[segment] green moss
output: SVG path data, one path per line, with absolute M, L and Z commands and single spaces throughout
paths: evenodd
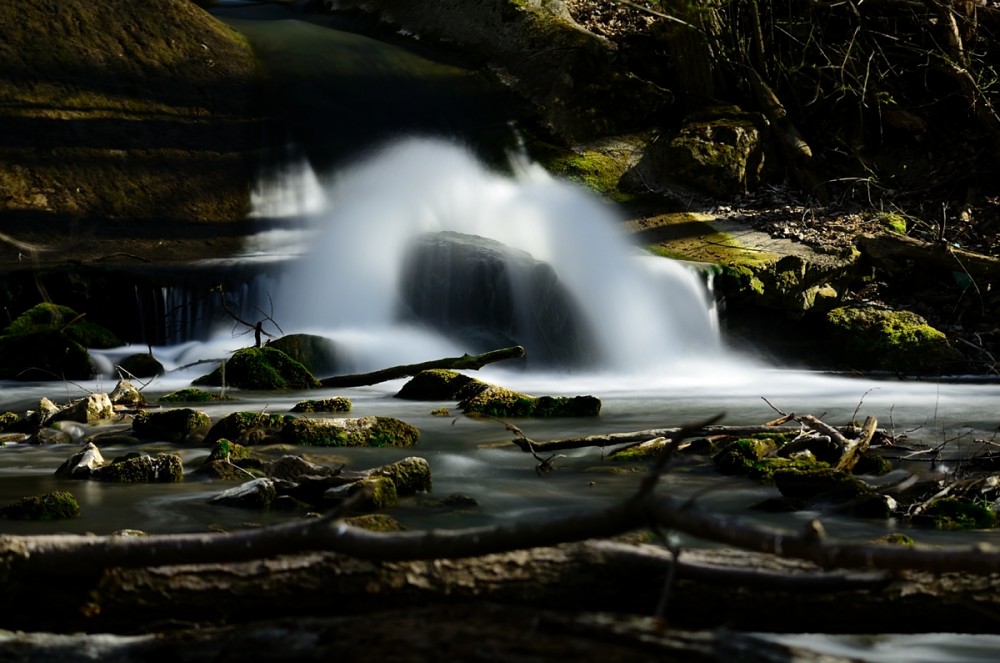
M 300 418 L 289 421 L 282 431 L 282 437 L 287 443 L 309 446 L 341 446 L 404 447 L 414 445 L 419 438 L 419 430 L 403 421 L 390 417 L 377 416 L 354 419 L 336 419 Z
M 923 512 L 924 518 L 914 521 L 921 524 L 928 523 L 935 529 L 942 530 L 971 529 L 985 529 L 997 527 L 998 521 L 996 512 L 985 503 L 950 497 L 945 497 L 931 502 Z
M 421 492 L 430 492 L 432 487 L 430 466 L 425 459 L 417 457 L 410 457 L 379 468 L 371 474 L 389 478 L 394 482 L 398 495 L 410 495 Z
M 173 454 L 158 454 L 154 457 L 142 454 L 134 453 L 113 460 L 110 464 L 102 466 L 92 473 L 92 478 L 101 481 L 123 483 L 175 483 L 183 480 L 183 464 L 180 456 Z
M 949 344 L 946 335 L 931 326 L 920 316 L 908 311 L 893 311 L 871 307 L 839 307 L 827 313 L 827 320 L 842 350 L 845 360 L 862 369 L 880 369 L 898 372 L 937 372 L 952 362 L 960 361 L 961 357 Z
M 750 474 L 762 459 L 774 452 L 779 446 L 775 440 L 766 437 L 762 438 L 742 438 L 731 442 L 722 447 L 718 453 L 712 458 L 717 470 L 725 474 L 742 475 Z
M 109 330 L 100 325 L 87 321 L 84 316 L 67 307 L 49 303 L 39 303 L 19 316 L 4 330 L 3 335 L 31 335 L 43 333 L 60 332 L 85 348 L 108 348 L 120 346 L 122 342 Z
M 351 517 L 343 520 L 346 524 L 364 529 L 369 531 L 380 532 L 393 532 L 404 531 L 405 527 L 396 519 L 390 516 L 383 514 L 366 514 L 366 515 Z
M 319 381 L 300 363 L 279 350 L 267 346 L 259 348 L 245 348 L 237 351 L 225 364 L 224 371 L 220 368 L 207 375 L 195 380 L 193 384 L 198 385 L 223 386 L 223 374 L 225 384 L 235 388 L 266 390 L 305 389 L 321 387 Z
M 248 448 L 244 446 L 226 439 L 219 439 L 213 446 L 207 459 L 208 462 L 223 460 L 235 461 L 251 457 L 252 453 Z
M 425 401 L 446 400 L 460 400 L 486 389 L 489 385 L 476 379 L 453 370 L 443 369 L 423 370 L 406 382 L 394 396 L 401 399 Z
M 458 404 L 464 413 L 496 417 L 553 417 L 568 416 L 572 417 L 595 416 L 599 414 L 601 406 L 600 400 L 592 396 L 562 397 L 536 397 L 491 385 L 487 388 L 463 400 Z
M 871 490 L 862 482 L 845 472 L 834 470 L 827 467 L 803 468 L 799 467 L 775 469 L 772 475 L 773 483 L 786 498 L 816 501 L 843 501 L 873 494 Z
M 292 412 L 299 413 L 322 412 L 341 413 L 351 412 L 352 404 L 350 400 L 344 397 L 334 397 L 320 400 L 307 400 L 297 403 L 291 410 Z
M 0 509 L 2 517 L 14 520 L 26 520 L 47 521 L 68 519 L 79 517 L 80 511 L 78 501 L 71 493 L 63 491 L 56 491 L 47 494 L 22 498 L 14 503 Z
M 18 414 L 10 411 L 6 412 L 0 413 L 0 432 L 5 432 L 20 425 L 24 419 Z
M 628 164 L 612 156 L 596 151 L 588 150 L 583 152 L 560 156 L 548 162 L 547 167 L 551 172 L 558 173 L 580 183 L 607 198 L 622 203 L 630 201 L 635 197 L 619 189 L 619 182 L 626 171 Z
M 194 388 L 187 388 L 166 394 L 158 399 L 162 403 L 176 403 L 180 402 L 193 403 L 209 402 L 220 399 L 220 396 L 211 392 L 205 390 Z
M 773 483 L 775 472 L 793 471 L 806 472 L 829 469 L 829 464 L 817 460 L 813 457 L 788 458 L 778 457 L 767 457 L 753 464 L 748 472 L 749 476 L 759 480 L 764 483 Z
M 896 212 L 878 212 L 874 217 L 884 228 L 892 232 L 905 235 L 907 231 L 907 222 L 906 217 Z
M 209 429 L 211 421 L 206 413 L 187 408 L 159 411 L 142 411 L 135 416 L 132 423 L 132 429 L 135 436 L 141 439 L 152 439 L 165 441 L 173 443 L 183 443 L 191 437 Z
M 238 441 L 243 444 L 258 444 L 264 442 L 270 436 L 279 434 L 287 423 L 294 420 L 293 416 L 286 414 L 275 414 L 263 412 L 234 412 L 229 414 L 212 426 L 203 441 L 207 444 L 212 444 L 219 440 L 224 438 Z

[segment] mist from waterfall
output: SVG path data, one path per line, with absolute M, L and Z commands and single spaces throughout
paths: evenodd
M 446 231 L 486 237 L 527 252 L 553 267 L 560 281 L 582 307 L 584 317 L 596 339 L 607 371 L 632 373 L 674 367 L 689 360 L 705 360 L 721 353 L 717 320 L 702 274 L 677 262 L 649 255 L 629 241 L 618 211 L 579 185 L 549 175 L 540 167 L 515 158 L 514 175 L 489 170 L 464 147 L 444 140 L 415 138 L 389 144 L 323 182 L 302 162 L 298 175 L 282 174 L 288 182 L 271 196 L 257 202 L 274 214 L 274 196 L 301 215 L 302 207 L 289 203 L 289 192 L 307 195 L 306 252 L 291 263 L 267 302 L 285 333 L 304 332 L 324 335 L 351 349 L 357 370 L 368 370 L 398 363 L 417 362 L 469 351 L 437 334 L 398 323 L 400 271 L 409 242 L 419 234 Z

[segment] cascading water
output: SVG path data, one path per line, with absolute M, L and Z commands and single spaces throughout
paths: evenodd
M 576 302 L 598 346 L 602 368 L 614 371 L 660 370 L 687 360 L 716 356 L 720 349 L 717 325 L 703 275 L 679 263 L 646 254 L 628 241 L 615 210 L 582 188 L 553 177 L 537 166 L 517 163 L 513 177 L 488 170 L 464 148 L 441 140 L 409 139 L 386 147 L 324 185 L 323 208 L 310 216 L 308 252 L 291 263 L 272 295 L 275 315 L 285 331 L 309 332 L 332 337 L 356 355 L 355 367 L 362 370 L 425 360 L 468 350 L 441 336 L 399 323 L 399 292 L 402 266 L 412 239 L 425 233 L 451 231 L 488 238 L 530 254 L 536 260 L 548 263 Z M 311 182 L 313 175 L 307 170 L 299 177 Z

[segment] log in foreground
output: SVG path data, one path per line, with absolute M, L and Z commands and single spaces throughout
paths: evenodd
M 519 345 L 476 355 L 464 355 L 460 357 L 444 358 L 416 364 L 396 366 L 368 373 L 328 377 L 319 381 L 325 387 L 341 388 L 372 385 L 391 380 L 413 376 L 423 371 L 435 369 L 466 370 L 478 370 L 488 364 L 505 360 L 523 358 L 525 354 L 524 348 Z

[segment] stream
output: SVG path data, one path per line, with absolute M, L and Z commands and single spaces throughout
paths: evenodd
M 276 7 L 240 7 L 232 3 L 215 12 L 243 33 L 287 84 L 289 97 L 300 101 L 286 121 L 288 156 L 263 176 L 255 192 L 255 215 L 268 222 L 239 262 L 279 262 L 283 276 L 265 283 L 255 295 L 260 306 L 274 304 L 283 332 L 321 333 L 345 347 L 351 372 L 459 355 L 467 350 L 451 338 L 395 320 L 401 254 L 413 233 L 453 230 L 493 237 L 552 264 L 571 292 L 586 293 L 585 317 L 599 330 L 603 365 L 583 371 L 486 366 L 475 377 L 532 395 L 594 395 L 602 400 L 601 415 L 591 419 L 520 419 L 512 422 L 537 441 L 683 425 L 723 413 L 723 425 L 759 424 L 777 417 L 775 410 L 815 415 L 836 426 L 873 415 L 903 443 L 946 446 L 935 466 L 918 454 L 898 467 L 911 472 L 949 472 L 953 460 L 991 449 L 1000 421 L 1000 384 L 958 380 L 926 381 L 837 376 L 783 368 L 726 349 L 703 273 L 659 258 L 651 265 L 623 234 L 615 212 L 573 184 L 551 178 L 516 154 L 515 116 L 469 70 L 313 20 L 301 20 Z M 217 420 L 234 410 L 285 412 L 301 400 L 345 395 L 353 403 L 350 416 L 391 415 L 418 427 L 422 437 L 413 449 L 262 449 L 275 453 L 301 453 L 313 461 L 362 470 L 416 454 L 429 461 L 433 493 L 405 499 L 388 512 L 409 528 L 460 527 L 537 518 L 568 509 L 604 506 L 635 491 L 641 474 L 616 472 L 598 448 L 567 451 L 547 476 L 536 475 L 534 459 L 516 447 L 500 422 L 463 416 L 452 403 L 409 402 L 394 398 L 403 380 L 365 387 L 272 393 L 231 390 L 232 400 L 194 406 Z M 172 485 L 124 485 L 56 479 L 53 471 L 79 448 L 74 444 L 39 446 L 9 443 L 0 452 L 0 504 L 55 490 L 69 490 L 80 500 L 81 518 L 55 523 L 3 521 L 4 534 L 67 532 L 105 534 L 128 528 L 163 534 L 283 522 L 288 513 L 257 513 L 207 503 L 229 485 L 198 478 L 195 468 L 208 449 L 167 445 L 101 446 L 106 459 L 133 450 L 180 453 L 185 465 L 185 482 Z M 744 479 L 682 469 L 664 476 L 660 490 L 697 499 L 702 508 L 737 513 L 755 521 L 793 529 L 820 515 L 829 536 L 863 540 L 906 527 L 902 523 L 862 520 L 812 512 L 769 514 L 747 509 L 778 492 Z M 942 660 L 942 642 L 950 660 L 993 660 L 994 640 L 967 638 L 965 650 L 951 636 L 932 634 L 912 646 L 806 637 L 808 644 L 869 661 Z M 222 324 L 197 341 L 152 350 L 171 372 L 143 387 L 148 400 L 186 386 L 206 368 L 177 369 L 196 360 L 220 358 L 248 342 Z M 0 412 L 33 410 L 43 396 L 59 402 L 115 387 L 110 369 L 116 357 L 146 349 L 133 347 L 93 354 L 107 372 L 101 379 L 83 383 L 5 383 L 0 386 Z M 952 533 L 921 531 L 915 535 L 923 543 L 1000 542 L 997 531 Z M 451 509 L 428 502 L 454 494 L 474 498 L 475 506 Z M 84 425 L 66 427 L 78 442 L 95 430 Z M 498 173 L 492 166 L 505 154 L 512 166 Z M 438 406 L 451 409 L 449 416 L 431 415 Z M 128 422 L 100 428 L 129 430 Z

